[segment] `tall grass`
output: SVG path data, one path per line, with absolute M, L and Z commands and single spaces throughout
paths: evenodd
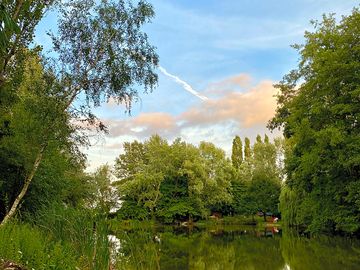
M 72 248 L 76 253 L 81 269 L 92 269 L 96 270 L 109 269 L 110 259 L 110 244 L 108 238 L 108 229 L 105 216 L 95 211 L 87 209 L 67 208 L 60 205 L 56 205 L 51 208 L 41 211 L 38 215 L 38 226 L 44 231 L 51 235 L 55 240 L 70 244 Z
M 108 270 L 111 262 L 110 257 L 110 244 L 108 238 L 108 229 L 105 217 L 89 209 L 78 209 L 66 207 L 59 205 L 54 205 L 50 208 L 47 208 L 40 211 L 34 216 L 28 219 L 27 223 L 11 223 L 0 229 L 0 259 L 9 260 L 20 263 L 29 269 L 57 269 L 65 270 L 70 269 L 93 270 Z
M 0 229 L 0 258 L 17 262 L 30 269 L 74 269 L 77 264 L 76 255 L 69 245 L 64 244 L 59 241 L 51 241 L 48 236 L 37 228 L 26 224 L 10 223 Z

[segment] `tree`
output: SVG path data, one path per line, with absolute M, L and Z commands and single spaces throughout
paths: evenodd
M 262 174 L 267 175 L 268 178 L 279 178 L 279 172 L 278 167 L 276 163 L 278 154 L 276 146 L 267 139 L 267 143 L 262 141 L 259 134 L 256 142 L 253 146 L 253 151 L 252 149 L 253 157 L 252 161 L 253 169 L 253 174 Z
M 262 142 L 261 136 L 258 134 L 256 137 L 256 143 L 257 143 L 261 144 Z
M 184 142 L 177 138 L 171 145 L 167 157 L 169 168 L 162 183 L 160 188 L 161 196 L 157 207 L 157 211 L 156 215 L 159 220 L 166 223 L 171 223 L 188 220 L 192 217 L 201 217 L 201 209 L 198 208 L 199 204 L 197 198 L 194 196 L 190 196 L 190 186 L 191 182 L 186 170 L 184 170 L 186 164 L 188 164 L 198 156 L 198 150 L 193 146 Z
M 229 160 L 225 159 L 225 152 L 221 149 L 216 147 L 214 144 L 206 142 L 201 142 L 199 146 L 200 155 L 202 159 L 203 167 L 205 170 L 205 174 L 202 180 L 203 184 L 203 189 L 201 198 L 207 207 L 212 207 L 224 204 L 230 203 L 232 199 L 230 193 L 229 193 L 231 185 L 232 171 L 232 167 Z
M 279 199 L 281 187 L 278 179 L 269 179 L 267 175 L 261 174 L 255 174 L 249 186 L 247 197 L 251 205 L 252 209 L 252 213 L 259 211 L 263 212 L 264 221 L 266 221 L 266 212 L 276 213 L 280 212 L 278 210 Z
M 91 188 L 92 193 L 90 197 L 90 205 L 94 208 L 98 208 L 102 212 L 106 214 L 118 207 L 117 204 L 118 199 L 115 191 L 112 185 L 111 181 L 112 173 L 109 165 L 101 165 L 96 171 L 90 178 Z
M 280 144 L 279 140 L 276 140 L 277 143 L 271 143 L 267 135 L 264 136 L 264 142 L 259 135 L 258 135 L 254 144 L 251 149 L 247 138 L 248 146 L 247 152 L 252 154 L 242 163 L 232 180 L 232 192 L 233 200 L 232 207 L 235 213 L 240 214 L 252 215 L 261 210 L 264 214 L 265 219 L 265 212 L 278 212 L 278 201 L 281 183 L 280 170 L 277 164 L 281 148 L 276 144 Z
M 245 137 L 245 145 L 244 152 L 245 160 L 250 160 L 251 158 L 251 149 L 250 142 L 249 138 Z
M 230 181 L 233 175 L 233 169 L 229 161 L 225 157 L 225 152 L 210 143 L 202 142 L 199 147 L 184 143 L 179 138 L 169 145 L 167 141 L 157 136 L 153 136 L 142 144 L 137 142 L 125 143 L 125 153 L 118 157 L 115 167 L 116 175 L 120 178 L 118 182 L 118 191 L 121 197 L 125 202 L 118 213 L 123 216 L 128 216 L 129 208 L 135 209 L 143 218 L 143 213 L 135 205 L 147 209 L 150 214 L 168 223 L 186 219 L 206 217 L 211 210 L 227 204 L 231 202 Z M 131 160 L 137 160 L 136 167 L 129 166 Z M 141 149 L 141 151 L 134 150 Z
M 154 135 L 141 146 L 137 141 L 130 144 L 124 144 L 134 146 L 142 150 L 135 153 L 132 150 L 136 151 L 134 147 L 127 147 L 125 154 L 121 155 L 116 161 L 115 170 L 116 168 L 116 175 L 121 177 L 118 182 L 118 189 L 123 198 L 129 200 L 133 200 L 148 209 L 152 217 L 155 218 L 155 209 L 161 195 L 160 188 L 168 169 L 168 164 L 167 160 L 169 149 L 168 142 L 157 135 Z M 127 166 L 134 158 L 139 161 L 136 166 L 136 168 Z
M 242 142 L 239 136 L 235 136 L 235 137 L 233 140 L 232 150 L 232 154 L 231 158 L 234 168 L 239 169 L 240 166 L 243 160 L 243 155 L 242 150 L 243 152 L 242 146 Z
M 297 68 L 285 76 L 283 80 L 275 86 L 280 90 L 277 100 L 278 105 L 275 117 L 269 123 L 270 128 L 283 128 L 284 135 L 288 140 L 287 144 L 291 146 L 291 152 L 287 153 L 285 163 L 287 176 L 286 187 L 282 196 L 281 207 L 290 225 L 305 225 L 310 232 L 331 231 L 355 232 L 360 230 L 360 212 L 354 205 L 354 195 L 359 191 L 354 191 L 360 178 L 359 163 L 360 159 L 359 122 L 360 109 L 359 104 L 360 83 L 358 73 L 360 66 L 359 57 L 360 13 L 358 9 L 354 9 L 351 15 L 345 16 L 338 23 L 333 15 L 323 17 L 322 22 L 314 22 L 314 32 L 305 32 L 305 44 L 294 46 L 300 54 L 300 61 Z M 298 204 L 296 208 L 290 208 L 286 199 L 290 197 Z
M 115 163 L 115 176 L 123 181 L 130 180 L 138 173 L 141 173 L 142 166 L 148 162 L 145 158 L 145 148 L 144 144 L 135 140 L 136 141 L 130 142 L 132 143 L 126 142 L 123 144 L 124 154 L 120 154 L 118 158 L 116 158 Z
M 27 60 L 24 64 L 21 82 L 18 87 L 18 100 L 11 105 L 12 112 L 8 127 L 9 133 L 0 138 L 0 181 L 2 185 L 0 193 L 0 219 L 3 219 L 21 190 L 27 172 L 33 165 L 34 152 L 38 151 L 42 138 L 38 135 L 44 133 L 49 125 L 54 125 L 53 119 L 64 119 L 56 124 L 57 133 L 49 140 L 43 161 L 28 190 L 21 205 L 22 216 L 35 215 L 41 208 L 45 208 L 54 203 L 63 204 L 74 206 L 82 205 L 84 198 L 88 195 L 87 179 L 83 171 L 85 167 L 85 159 L 77 147 L 77 137 L 68 121 L 69 117 L 68 113 L 63 111 L 59 100 L 54 96 L 49 96 L 50 84 L 44 83 L 46 78 L 50 81 L 39 62 L 39 58 L 34 52 L 27 52 Z
M 0 5 L 0 51 L 2 58 L 4 54 L 5 54 L 8 47 L 11 36 L 14 33 L 18 33 L 20 30 L 18 26 L 6 9 L 5 5 L 3 3 L 1 4 Z
M 137 92 L 132 86 L 137 85 L 143 85 L 146 90 L 151 90 L 156 83 L 157 75 L 152 71 L 158 62 L 158 58 L 152 46 L 148 43 L 146 34 L 141 31 L 142 25 L 150 20 L 154 14 L 151 5 L 141 0 L 137 6 L 119 1 L 100 1 L 102 2 L 76 0 L 67 3 L 60 7 L 59 30 L 59 36 L 52 35 L 55 50 L 58 56 L 57 60 L 58 66 L 49 61 L 46 63 L 43 75 L 43 81 L 47 88 L 47 97 L 56 101 L 57 113 L 51 114 L 51 120 L 49 124 L 44 124 L 42 131 L 37 133 L 38 143 L 32 159 L 32 165 L 26 169 L 22 188 L 1 224 L 6 223 L 15 213 L 19 204 L 26 193 L 51 141 L 55 140 L 62 132 L 60 126 L 67 124 L 74 131 L 80 131 L 82 126 L 74 124 L 76 120 L 98 126 L 99 130 L 105 130 L 104 124 L 97 120 L 91 110 L 93 106 L 98 106 L 104 101 L 108 101 L 110 97 L 119 102 L 125 102 L 130 110 L 131 101 L 136 97 Z M 41 17 L 38 13 L 31 23 L 36 24 Z M 74 101 L 82 97 L 86 100 L 77 102 L 78 106 L 74 105 Z M 80 133 L 76 134 L 82 141 L 86 141 L 86 136 L 81 138 Z M 27 38 L 24 44 L 28 44 L 28 31 L 24 34 Z M 45 113 L 42 120 L 48 117 Z M 50 102 L 43 105 L 48 107 Z M 68 120 L 72 119 L 71 125 Z M 28 12 L 24 15 L 29 16 Z
M 269 142 L 269 138 L 266 133 L 264 136 L 264 142 L 265 144 L 269 144 L 270 140 Z
M 1 44 L 0 51 L 0 88 L 3 88 L 5 82 L 10 80 L 13 75 L 19 72 L 18 66 L 19 67 L 23 61 L 23 51 L 27 49 L 31 42 L 33 41 L 35 28 L 47 10 L 53 6 L 54 2 L 53 0 L 43 0 L 27 2 L 22 0 L 20 1 L 5 0 L 1 2 L 0 11 L 0 20 L 1 24 L 0 33 L 0 40 Z
M 11 132 L 9 128 L 12 115 L 12 107 L 18 99 L 18 87 L 22 80 L 22 78 L 29 53 L 28 47 L 33 40 L 35 27 L 48 9 L 53 6 L 54 1 L 50 0 L 28 1 L 19 1 L 3 0 L 0 5 L 0 81 L 0 139 L 5 136 L 9 136 Z M 35 47 L 32 51 L 36 52 L 39 49 Z

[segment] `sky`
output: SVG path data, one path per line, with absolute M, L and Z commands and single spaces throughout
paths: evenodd
M 92 138 L 92 146 L 84 151 L 88 157 L 88 170 L 93 171 L 97 167 L 106 163 L 112 165 L 116 157 L 123 152 L 122 147 L 124 142 L 136 140 L 144 141 L 156 133 L 170 141 L 178 137 L 190 143 L 197 144 L 201 141 L 209 141 L 222 148 L 230 156 L 233 136 L 248 137 L 253 142 L 257 134 L 268 134 L 272 138 L 282 135 L 277 131 L 272 133 L 266 129 L 266 123 L 273 117 L 276 107 L 274 83 L 278 82 L 285 74 L 296 67 L 299 57 L 296 51 L 290 45 L 303 42 L 304 32 L 313 30 L 310 20 L 321 20 L 322 14 L 335 13 L 338 18 L 351 13 L 352 8 L 359 5 L 359 1 L 351 0 L 219 0 L 148 0 L 153 5 L 156 15 L 152 22 L 144 27 L 151 43 L 156 47 L 160 60 L 160 65 L 156 71 L 159 76 L 158 85 L 152 93 L 144 94 L 140 88 L 140 100 L 132 105 L 131 116 L 125 112 L 125 107 L 111 102 L 103 105 L 95 110 L 98 117 L 108 126 L 109 134 Z M 53 13 L 49 13 L 37 27 L 35 42 L 49 49 L 50 41 L 45 32 L 56 27 L 56 20 Z

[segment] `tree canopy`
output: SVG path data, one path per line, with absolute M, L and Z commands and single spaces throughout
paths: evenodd
M 218 212 L 224 215 L 235 214 L 253 215 L 260 211 L 278 213 L 278 200 L 280 189 L 280 182 L 279 171 L 275 164 L 276 160 L 277 150 L 274 144 L 270 143 L 256 142 L 253 147 L 254 156 L 250 157 L 238 167 L 227 158 L 223 150 L 208 142 L 201 142 L 198 147 L 177 139 L 171 144 L 155 134 L 143 143 L 136 141 L 124 144 L 125 153 L 118 155 L 115 166 L 115 174 L 118 178 L 117 185 L 122 205 L 118 213 L 120 218 L 129 219 L 139 219 L 156 218 L 161 221 L 170 223 L 192 219 L 206 218 L 212 213 Z M 242 153 L 242 148 L 233 148 Z
M 305 225 L 310 232 L 329 231 L 340 231 L 355 232 L 360 229 L 360 213 L 356 199 L 359 195 L 360 163 L 359 117 L 360 113 L 360 79 L 359 75 L 360 65 L 359 59 L 360 53 L 360 13 L 358 9 L 354 9 L 351 15 L 345 16 L 338 23 L 333 15 L 324 16 L 322 20 L 313 22 L 315 31 L 305 33 L 305 44 L 294 46 L 301 56 L 298 67 L 287 75 L 276 86 L 279 90 L 277 111 L 275 116 L 269 123 L 270 128 L 282 128 L 290 149 L 286 155 L 285 161 L 287 178 L 286 186 L 281 195 L 281 210 L 288 223 L 294 225 Z

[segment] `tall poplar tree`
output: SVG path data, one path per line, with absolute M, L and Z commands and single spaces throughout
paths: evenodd
M 245 160 L 249 161 L 251 158 L 251 150 L 250 141 L 248 137 L 245 137 L 245 146 L 244 150 Z
M 232 151 L 231 159 L 232 161 L 233 167 L 238 170 L 243 161 L 243 150 L 241 138 L 239 136 L 235 136 L 234 140 L 233 138 Z

